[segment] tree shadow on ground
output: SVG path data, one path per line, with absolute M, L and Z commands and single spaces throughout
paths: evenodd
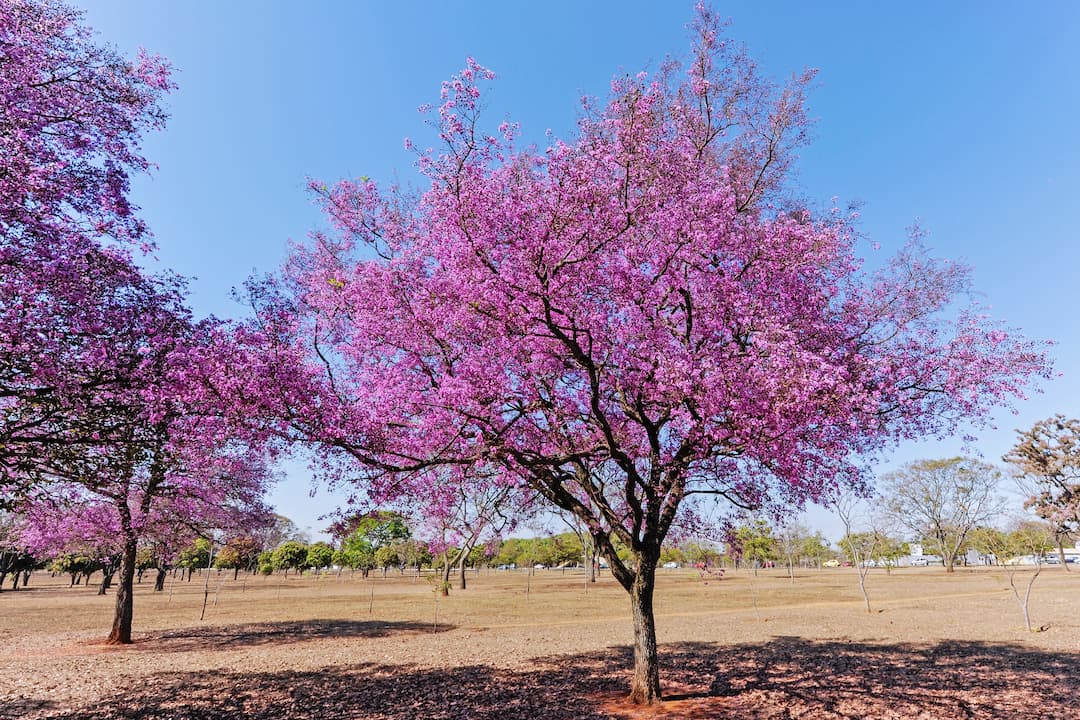
M 1013 645 L 950 641 L 931 644 L 879 644 L 780 637 L 766 643 L 732 646 L 698 643 L 663 646 L 662 656 L 668 699 L 659 707 L 638 711 L 621 701 L 629 679 L 630 653 L 625 647 L 584 655 L 548 657 L 510 670 L 481 665 L 442 669 L 366 664 L 307 672 L 160 673 L 140 680 L 138 688 L 105 697 L 94 708 L 40 713 L 36 717 L 71 720 L 205 720 L 221 718 L 244 720 L 378 718 L 382 720 L 539 720 L 619 718 L 725 718 L 736 720 L 787 718 L 851 720 L 855 718 L 953 720 L 1027 719 L 1054 720 L 1080 717 L 1080 654 L 1054 653 Z
M 401 634 L 430 634 L 434 631 L 431 624 L 408 622 L 354 621 L 337 619 L 314 619 L 310 620 L 191 627 L 150 634 L 138 639 L 133 648 L 140 650 L 158 652 L 196 652 L 214 650 L 240 649 L 245 647 L 294 643 L 327 638 L 375 638 Z M 437 633 L 452 630 L 453 626 L 439 625 Z
M 4 698 L 0 703 L 0 718 L 19 718 L 28 717 L 36 713 L 40 715 L 43 712 L 56 709 L 58 705 L 53 700 L 18 697 L 16 698 Z

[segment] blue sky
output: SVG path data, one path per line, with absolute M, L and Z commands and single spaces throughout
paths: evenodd
M 195 312 L 229 317 L 243 311 L 228 296 L 250 273 L 275 270 L 290 239 L 301 239 L 322 221 L 304 188 L 307 176 L 327 181 L 364 175 L 383 181 L 416 177 L 402 138 L 429 139 L 416 106 L 437 99 L 439 84 L 473 56 L 498 74 L 488 110 L 493 126 L 506 117 L 520 122 L 526 138 L 541 142 L 547 129 L 565 137 L 572 131 L 580 95 L 603 96 L 614 74 L 655 68 L 668 54 L 685 54 L 693 2 L 397 3 L 375 2 L 254 2 L 79 0 L 89 24 L 126 55 L 141 46 L 171 58 L 180 88 L 169 100 L 172 118 L 166 131 L 146 139 L 145 150 L 160 169 L 134 185 L 134 197 L 157 236 L 160 263 L 190 277 Z M 824 205 L 832 199 L 863 202 L 861 229 L 886 252 L 899 248 L 916 219 L 930 234 L 928 243 L 939 255 L 967 260 L 975 269 L 976 285 L 995 314 L 1032 338 L 1053 339 L 1060 378 L 997 419 L 998 430 L 982 431 L 976 449 L 995 462 L 1013 442 L 1014 431 L 1056 412 L 1080 413 L 1080 334 L 1073 316 L 1080 303 L 1080 219 L 1080 48 L 1075 41 L 1080 4 L 1061 0 L 1020 5 L 997 2 L 910 3 L 810 2 L 716 3 L 717 10 L 733 19 L 729 35 L 746 43 L 768 73 L 778 79 L 807 66 L 819 68 L 818 85 L 810 99 L 815 141 L 802 152 L 797 183 L 804 194 Z M 272 500 L 302 527 L 323 528 L 317 516 L 333 508 L 338 499 L 322 490 L 311 500 L 303 467 L 296 464 Z M 957 442 L 905 445 L 888 464 L 960 452 Z M 835 536 L 835 521 L 815 512 L 808 521 Z

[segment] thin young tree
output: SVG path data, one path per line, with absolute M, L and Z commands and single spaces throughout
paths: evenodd
M 844 535 L 840 541 L 840 551 L 848 557 L 857 574 L 860 591 L 863 597 L 866 613 L 872 613 L 870 600 L 866 585 L 866 578 L 871 566 L 870 561 L 876 553 L 879 537 L 878 533 L 872 530 L 857 530 L 857 524 L 865 523 L 866 503 L 857 493 L 846 491 L 838 494 L 833 500 L 833 506 L 844 528 Z
M 1014 522 L 1007 532 L 988 527 L 981 527 L 974 534 L 974 543 L 980 551 L 994 556 L 1007 575 L 1009 586 L 1023 616 L 1025 628 L 1029 633 L 1046 627 L 1033 628 L 1030 613 L 1030 603 L 1033 587 L 1042 570 L 1045 553 L 1053 547 L 1055 536 L 1053 524 L 1020 520 Z M 1018 574 L 1026 557 L 1035 568 L 1027 576 L 1027 583 L 1017 584 Z
M 809 540 L 814 537 L 806 526 L 793 520 L 789 520 L 776 528 L 773 536 L 777 550 L 784 558 L 791 584 L 795 585 L 795 566 L 803 557 L 803 551 L 810 546 Z

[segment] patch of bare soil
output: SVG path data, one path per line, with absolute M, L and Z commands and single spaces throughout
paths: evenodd
M 1046 572 L 1036 580 L 1032 616 L 1047 632 L 1027 634 L 1003 575 L 991 569 L 965 570 L 950 578 L 938 570 L 922 568 L 871 575 L 872 614 L 864 612 L 853 574 L 842 570 L 802 571 L 792 585 L 783 573 L 735 573 L 707 585 L 693 572 L 676 571 L 663 575 L 656 599 L 665 702 L 639 709 L 624 702 L 631 664 L 628 602 L 610 577 L 587 589 L 573 573 L 483 573 L 470 579 L 470 588 L 439 599 L 424 580 L 406 577 L 211 579 L 207 620 L 199 623 L 203 585 L 179 582 L 161 594 L 140 586 L 136 598 L 136 644 L 117 648 L 98 644 L 108 630 L 112 598 L 36 576 L 29 590 L 0 594 L 0 718 L 91 720 L 337 718 L 542 720 L 546 718 L 754 718 L 1080 719 L 1080 573 Z

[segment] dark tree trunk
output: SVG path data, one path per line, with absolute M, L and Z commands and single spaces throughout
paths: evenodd
M 154 591 L 157 592 L 162 592 L 164 589 L 165 582 L 167 575 L 167 570 L 158 567 L 155 580 Z
M 459 585 L 459 589 L 463 590 L 467 590 L 466 571 L 466 564 L 468 556 L 471 551 L 471 547 L 463 547 L 461 553 L 459 560 L 457 564 Z
M 634 668 L 629 699 L 633 704 L 651 704 L 660 701 L 661 697 L 659 678 L 659 662 L 653 603 L 653 596 L 655 581 L 656 558 L 639 557 L 638 568 L 632 585 L 629 589 L 632 609 L 634 633 Z
M 2 587 L 7 575 L 7 571 L 0 571 L 0 592 L 2 592 Z
M 237 567 L 234 568 L 234 578 L 233 576 L 234 583 L 238 578 L 238 574 L 240 569 L 238 565 Z
M 120 570 L 120 581 L 117 588 L 115 611 L 112 629 L 106 641 L 107 644 L 128 644 L 132 642 L 131 637 L 133 610 L 133 596 L 135 569 L 137 549 L 137 541 L 135 537 L 129 536 L 125 541 Z
M 16 570 L 13 574 L 13 581 L 12 590 L 14 591 L 18 589 L 19 582 L 20 578 L 20 572 Z
M 98 595 L 105 595 L 107 590 L 111 587 L 113 578 L 116 570 L 111 567 L 102 570 L 103 577 L 99 586 Z

